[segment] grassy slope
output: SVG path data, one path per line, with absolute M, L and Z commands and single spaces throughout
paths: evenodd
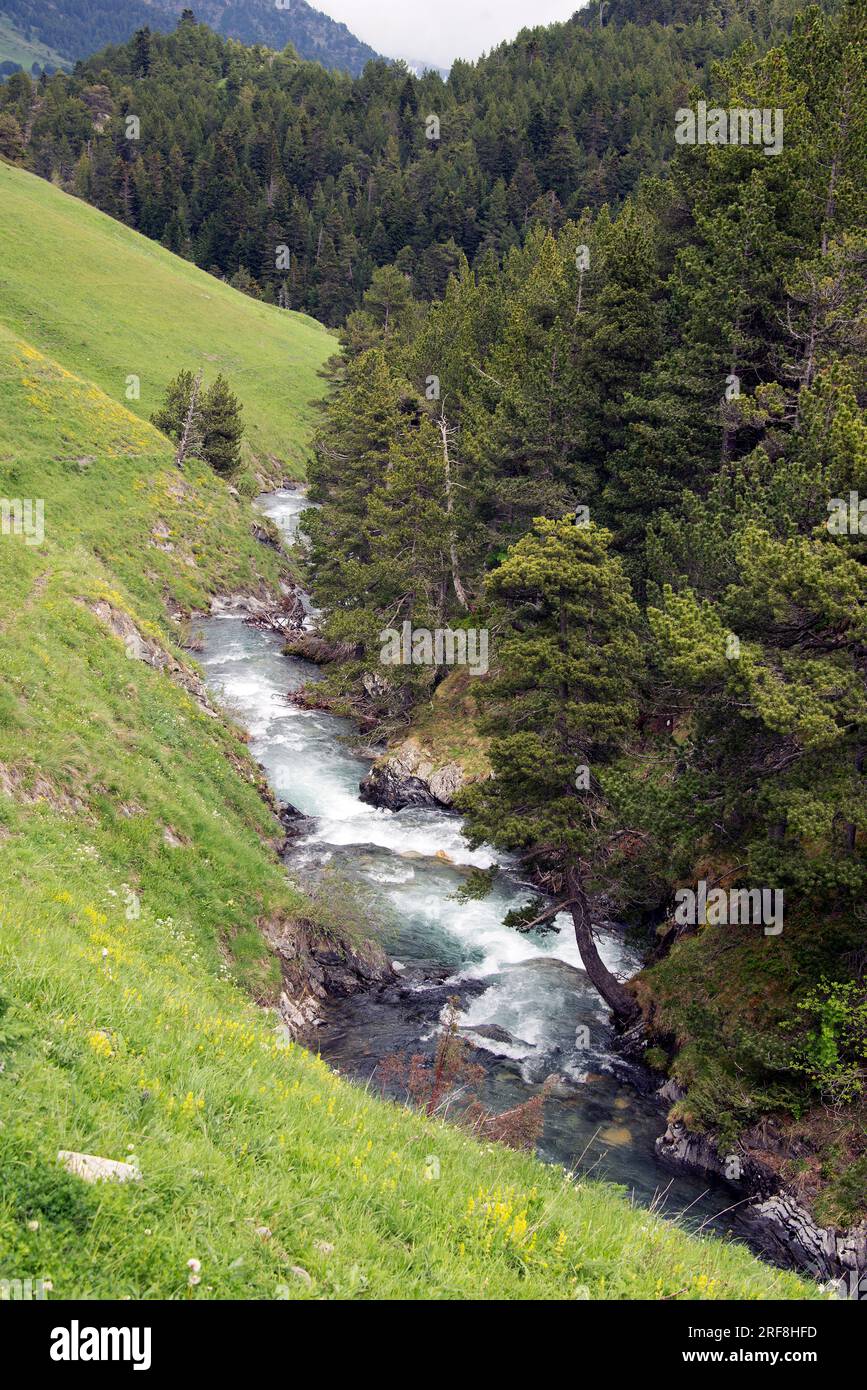
M 453 761 L 461 765 L 468 776 L 484 776 L 491 770 L 487 754 L 488 741 L 477 732 L 477 709 L 474 697 L 474 680 L 464 671 L 457 670 L 449 674 L 437 688 L 431 700 L 414 711 L 409 733 L 416 738 L 438 766 Z
M 167 381 L 182 368 L 204 368 L 206 383 L 222 370 L 245 407 L 248 441 L 256 458 L 278 460 L 286 474 L 302 476 L 304 443 L 315 417 L 315 401 L 322 395 L 317 373 L 336 347 L 332 335 L 314 320 L 253 301 L 114 220 L 63 193 L 37 177 L 0 163 L 0 298 L 4 323 L 63 365 L 97 384 L 108 395 L 147 420 L 160 401 Z M 140 378 L 141 400 L 126 400 L 128 376 Z
M 15 27 L 7 16 L 0 15 L 0 63 L 7 61 L 15 62 L 29 72 L 34 61 L 44 65 L 48 64 L 60 69 L 69 67 L 69 62 L 55 51 L 37 40 L 30 40 Z
M 278 560 L 249 537 L 249 514 L 206 469 L 177 474 L 163 438 L 91 383 L 0 326 L 0 495 L 46 498 L 46 536 L 41 547 L 0 536 L 0 1111 L 0 1278 L 50 1278 L 55 1297 L 506 1297 L 810 1297 L 816 1291 L 723 1242 L 693 1239 L 597 1184 L 572 1185 L 561 1172 L 369 1097 L 301 1048 L 279 1046 L 273 1022 L 239 985 L 268 1001 L 278 984 L 256 925 L 290 916 L 296 905 L 269 841 L 277 829 L 237 731 L 206 714 L 180 685 L 133 658 L 91 611 L 96 601 L 131 616 L 140 632 L 181 657 L 163 602 L 200 606 L 215 587 L 275 583 Z M 121 1159 L 134 1152 L 144 1176 L 140 1183 L 92 1188 L 58 1170 L 54 1157 L 61 1146 Z M 250 379 L 274 346 L 241 331 L 258 307 L 239 296 L 232 305 Z M 73 240 L 82 209 L 62 200 L 55 205 L 70 257 L 87 273 Z M 202 1260 L 202 1283 L 188 1290 L 186 1261 Z M 139 357 L 138 316 L 131 311 L 128 351 Z M 75 279 L 55 283 L 57 301 L 79 292 Z M 98 364 L 109 356 L 94 329 L 89 351 Z M 268 316 L 278 335 L 307 325 Z M 292 430 L 300 408 L 291 395 L 282 401 Z M 440 1178 L 428 1182 L 430 1154 L 439 1159 Z M 169 294 L 171 261 L 157 257 Z

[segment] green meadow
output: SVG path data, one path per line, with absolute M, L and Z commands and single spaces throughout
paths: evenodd
M 82 202 L 67 195 L 37 177 L 0 161 L 0 310 L 4 324 L 66 368 L 78 374 L 146 420 L 160 403 L 167 382 L 182 369 L 204 369 L 206 384 L 224 372 L 244 406 L 249 451 L 265 471 L 301 476 L 317 400 L 322 396 L 321 367 L 336 350 L 336 338 L 314 319 L 255 301 Z M 136 385 L 137 378 L 140 399 L 129 398 Z
M 50 1298 L 796 1299 L 820 1297 L 817 1288 L 763 1264 L 738 1244 L 693 1236 L 630 1203 L 624 1194 L 421 1116 L 358 1088 L 277 1031 L 279 972 L 263 936 L 300 911 L 275 851 L 281 832 L 240 730 L 198 698 L 187 649 L 188 617 L 227 589 L 274 590 L 284 561 L 252 537 L 250 507 L 201 464 L 175 469 L 172 447 L 145 419 L 170 374 L 210 352 L 243 397 L 257 450 L 301 467 L 329 336 L 309 320 L 262 307 L 31 177 L 0 165 L 0 497 L 45 499 L 45 539 L 0 535 L 0 1279 L 44 1280 Z M 136 1163 L 139 1181 L 88 1185 L 58 1166 L 60 1148 Z M 133 629 L 160 661 L 139 661 L 122 636 Z M 140 373 L 142 401 L 124 401 L 124 378 Z
M 29 72 L 34 61 L 42 65 L 50 65 L 60 69 L 70 67 L 69 62 L 53 49 L 37 40 L 30 40 L 13 25 L 7 16 L 0 15 L 0 62 L 9 61 L 16 63 Z

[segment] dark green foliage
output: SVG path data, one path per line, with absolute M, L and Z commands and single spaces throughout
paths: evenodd
M 466 903 L 487 897 L 491 890 L 497 873 L 496 866 L 489 869 L 483 869 L 473 868 L 468 871 L 461 885 L 452 896 L 460 903 Z
M 217 473 L 228 476 L 235 472 L 240 463 L 241 440 L 244 432 L 241 417 L 242 406 L 220 374 L 211 387 L 203 393 L 201 404 L 202 428 L 202 456 Z
M 180 439 L 188 414 L 194 383 L 194 374 L 183 369 L 167 386 L 163 405 L 151 416 L 151 423 L 177 443 Z
M 211 387 L 197 396 L 189 431 L 185 442 L 184 457 L 200 457 L 219 473 L 229 476 L 239 467 L 244 429 L 241 417 L 242 406 L 220 374 Z M 177 443 L 181 441 L 189 419 L 191 401 L 196 385 L 193 373 L 182 370 L 168 385 L 163 405 L 152 417 L 152 423 Z
M 24 137 L 19 123 L 14 115 L 8 112 L 1 112 L 0 117 L 0 156 L 13 162 L 18 162 L 24 154 Z
M 707 82 L 712 62 L 731 53 L 750 31 L 743 18 L 702 20 L 692 15 L 683 29 L 646 22 L 587 27 L 582 19 L 524 32 L 475 65 L 457 61 L 447 82 L 434 72 L 415 79 L 400 65 L 371 61 L 355 82 L 298 59 L 292 48 L 276 54 L 241 47 L 190 21 L 165 35 L 154 7 L 139 4 L 104 37 L 112 41 L 135 37 L 48 81 L 43 102 L 16 98 L 14 115 L 22 124 L 32 118 L 27 165 L 227 280 L 244 268 L 268 301 L 308 311 L 335 326 L 360 306 L 376 269 L 396 265 L 418 300 L 441 295 L 461 252 L 479 268 L 490 251 L 502 257 L 536 225 L 555 232 L 586 208 L 620 204 L 644 176 L 664 171 L 673 153 L 673 113 L 691 84 Z M 242 29 L 239 3 L 229 8 L 208 0 L 195 7 L 196 16 L 246 40 L 284 49 L 288 13 L 263 5 L 258 17 L 280 31 Z M 32 23 L 49 25 L 56 11 L 25 1 Z M 770 5 L 763 33 L 788 20 L 786 5 Z M 125 116 L 140 117 L 140 139 L 127 139 Z M 429 113 L 440 120 L 440 140 L 427 139 Z M 0 87 L 0 109 L 13 101 Z
M 600 776 L 627 741 L 637 716 L 636 683 L 641 667 L 641 650 L 636 631 L 639 616 L 619 561 L 609 553 L 609 534 L 591 525 L 582 526 L 569 517 L 556 521 L 539 520 L 489 577 L 490 619 L 497 636 L 496 677 L 486 684 L 484 700 L 490 707 L 483 728 L 494 735 L 490 754 L 496 777 L 474 786 L 466 801 L 472 840 L 513 847 L 519 844 L 548 865 L 558 865 L 562 856 L 575 859 L 593 854 L 600 828 Z
M 38 1220 L 67 1225 L 80 1234 L 85 1232 L 93 1220 L 95 1213 L 88 1188 L 80 1179 L 71 1175 L 58 1165 L 51 1165 L 36 1158 L 31 1154 L 17 1154 L 10 1143 L 0 1155 L 4 1191 L 9 1193 L 17 1219 L 24 1221 Z

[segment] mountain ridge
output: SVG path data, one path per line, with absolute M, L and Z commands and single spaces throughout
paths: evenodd
M 420 300 L 438 297 L 463 253 L 471 264 L 519 245 L 534 221 L 555 227 L 586 208 L 619 203 L 645 178 L 663 174 L 674 151 L 674 114 L 694 85 L 712 89 L 714 65 L 751 36 L 749 27 L 739 15 L 724 29 L 702 21 L 679 30 L 654 24 L 588 29 L 573 22 L 528 30 L 475 64 L 457 61 L 446 83 L 431 71 L 419 79 L 384 59 L 368 65 L 361 78 L 349 79 L 284 53 L 244 48 L 201 24 L 182 24 L 174 33 L 144 35 L 79 63 L 73 78 L 50 79 L 44 102 L 20 73 L 0 90 L 0 151 L 204 267 L 271 302 L 307 311 L 333 327 L 361 305 L 375 272 L 394 261 Z M 126 137 L 127 112 L 140 118 L 140 135 Z M 791 0 L 768 0 L 763 13 L 774 14 Z M 428 134 L 428 113 L 437 115 L 438 137 Z
M 189 7 L 180 0 L 58 0 L 48 9 L 36 0 L 1 0 L 0 18 L 6 18 L 25 41 L 43 43 L 73 64 L 108 45 L 125 42 L 142 26 L 164 33 L 174 30 L 183 12 L 191 8 L 196 20 L 205 22 L 224 37 L 233 38 L 248 45 L 263 44 L 281 51 L 290 43 L 302 58 L 322 63 L 326 68 L 358 75 L 367 63 L 379 57 L 373 48 L 357 38 L 346 25 L 327 16 L 302 0 L 281 0 L 279 7 L 268 0 L 201 0 Z M 0 61 L 6 56 L 0 47 Z

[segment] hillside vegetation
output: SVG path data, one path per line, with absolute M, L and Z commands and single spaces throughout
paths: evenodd
M 600 1185 L 574 1182 L 555 1169 L 375 1099 L 277 1035 L 272 1003 L 280 980 L 261 936 L 298 910 L 272 845 L 279 829 L 238 731 L 210 709 L 179 644 L 184 626 L 166 614 L 204 607 L 215 590 L 275 586 L 280 558 L 250 538 L 251 513 L 213 474 L 193 462 L 179 474 L 166 440 L 107 389 L 127 365 L 165 376 L 173 353 L 153 350 L 158 330 L 232 354 L 232 375 L 262 436 L 302 457 L 310 395 L 301 373 L 268 395 L 269 372 L 280 356 L 312 364 L 325 337 L 305 321 L 263 309 L 20 172 L 1 169 L 4 257 L 14 205 L 19 245 L 0 285 L 0 494 L 45 500 L 45 539 L 0 538 L 0 1277 L 48 1280 L 52 1297 L 796 1298 L 817 1296 L 814 1288 L 759 1263 L 744 1248 L 689 1236 Z M 136 1161 L 142 1180 L 90 1188 L 58 1167 L 59 1148 Z M 28 306 L 34 252 L 54 234 L 68 270 Z M 200 1283 L 190 1284 L 189 1260 L 201 1261 Z M 102 293 L 103 314 L 88 300 Z
M 300 477 L 321 384 L 317 374 L 335 349 L 332 335 L 310 318 L 254 302 L 140 235 L 34 177 L 0 162 L 0 293 L 5 324 L 71 370 L 80 373 L 136 415 L 147 419 L 161 400 L 167 383 L 180 369 L 204 367 L 206 382 L 224 372 L 244 407 L 250 456 L 264 473 Z M 136 378 L 140 386 L 140 399 L 130 398 Z
M 680 1093 L 672 1118 L 745 1154 L 760 1153 L 824 1222 L 844 1227 L 867 1218 L 867 917 L 867 238 L 867 4 L 849 0 L 835 17 L 810 8 L 771 52 L 746 47 L 716 69 L 704 100 L 778 112 L 786 135 L 775 156 L 749 143 L 677 145 L 670 113 L 668 176 L 647 181 L 618 208 L 586 209 L 558 229 L 538 223 L 500 260 L 466 261 L 422 321 L 394 295 L 387 326 L 371 312 L 351 315 L 342 334 L 345 367 L 313 448 L 309 574 L 323 637 L 352 656 L 329 670 L 328 685 L 401 746 L 415 718 L 429 724 L 449 661 L 420 655 L 380 676 L 383 627 L 434 632 L 454 624 L 490 633 L 490 678 L 471 681 L 494 775 L 457 802 L 473 837 L 521 853 L 526 875 L 570 906 L 602 891 L 648 932 L 650 965 L 630 991 L 601 969 L 593 982 L 626 1024 L 641 1010 L 657 1063 Z M 742 891 L 785 899 L 785 926 L 738 915 Z M 705 883 L 718 893 L 712 906 L 677 915 L 684 894 Z M 523 921 L 539 923 L 545 905 L 529 900 Z
M 230 37 L 249 44 L 265 43 L 279 51 L 290 45 L 304 58 L 341 71 L 360 73 L 366 63 L 377 56 L 372 48 L 355 37 L 344 25 L 302 0 L 242 0 L 198 0 L 194 8 L 197 16 Z M 82 59 L 109 43 L 122 43 L 143 26 L 162 31 L 174 29 L 183 11 L 190 8 L 183 0 L 54 0 L 50 6 L 35 0 L 1 0 L 0 14 L 6 14 L 20 32 L 29 34 L 33 42 L 53 45 L 67 62 Z
M 662 173 L 671 161 L 673 116 L 694 85 L 710 86 L 713 66 L 748 40 L 763 48 L 788 25 L 797 0 L 736 1 L 722 15 L 715 5 L 685 6 L 687 22 L 667 26 L 611 7 L 603 27 L 589 27 L 584 11 L 562 24 L 527 29 L 475 64 L 457 60 L 446 82 L 435 72 L 418 79 L 381 59 L 353 80 L 287 53 L 244 47 L 189 21 L 168 35 L 139 32 L 128 43 L 99 52 L 78 66 L 73 77 L 57 74 L 44 87 L 17 73 L 0 91 L 0 112 L 20 129 L 16 159 L 180 254 L 269 299 L 303 309 L 334 326 L 363 304 L 382 320 L 390 297 L 374 277 L 388 266 L 422 301 L 441 296 L 463 253 L 477 268 L 519 246 L 534 226 L 556 231 L 585 208 L 620 203 L 647 176 Z M 128 114 L 140 119 L 138 138 L 127 138 Z
M 16 66 L 29 71 L 35 63 L 44 68 L 59 68 L 65 65 L 65 59 L 57 52 L 37 39 L 32 39 L 16 27 L 7 16 L 0 14 L 0 72 L 7 70 L 3 68 L 4 64 Z

